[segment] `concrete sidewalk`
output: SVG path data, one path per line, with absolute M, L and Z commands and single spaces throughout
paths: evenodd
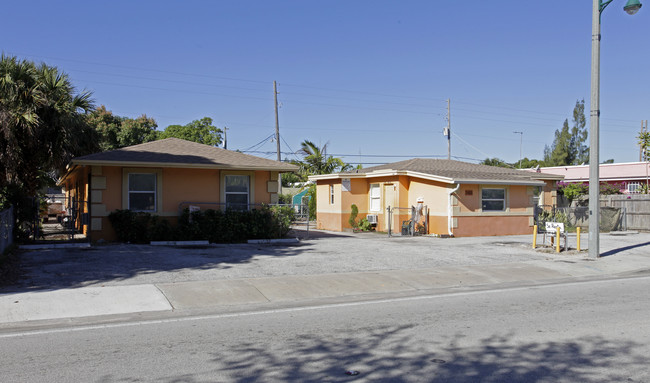
M 374 294 L 419 294 L 453 288 L 477 288 L 510 284 L 537 284 L 570 279 L 608 277 L 631 275 L 650 271 L 650 251 L 621 251 L 614 255 L 592 260 L 583 255 L 555 255 L 547 257 L 499 264 L 455 265 L 430 268 L 294 275 L 230 279 L 125 285 L 109 285 L 4 294 L 0 295 L 0 325 L 4 328 L 33 321 L 132 313 L 201 310 L 220 307 L 280 303 L 300 303 L 319 299 L 370 296 Z

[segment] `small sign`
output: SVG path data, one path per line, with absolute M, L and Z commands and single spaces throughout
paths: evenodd
M 563 233 L 564 231 L 564 223 L 556 222 L 546 222 L 545 225 L 545 230 L 548 232 L 555 232 L 558 227 L 560 228 L 560 232 Z
M 342 181 L 342 191 L 350 191 L 351 187 L 351 179 L 349 178 L 343 178 Z

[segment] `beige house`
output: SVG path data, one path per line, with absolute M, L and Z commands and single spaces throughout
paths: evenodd
M 376 230 L 387 231 L 389 225 L 393 231 L 398 231 L 406 220 L 412 219 L 413 208 L 423 214 L 421 218 L 428 234 L 464 236 L 510 235 L 531 233 L 534 222 L 534 205 L 554 201 L 556 182 L 563 177 L 520 170 L 474 164 L 452 160 L 426 159 L 417 158 L 404 161 L 363 169 L 353 172 L 312 176 L 308 178 L 317 183 L 317 228 L 338 231 L 350 228 L 348 221 L 353 203 L 358 207 L 360 217 L 376 223 Z
M 191 205 L 210 208 L 235 206 L 246 208 L 252 205 L 277 203 L 279 190 L 279 173 L 298 170 L 295 165 L 289 164 L 175 138 L 161 140 L 75 158 L 71 162 L 66 173 L 59 182 L 65 190 L 68 209 L 73 211 L 76 227 L 93 240 L 114 240 L 115 234 L 108 219 L 110 212 L 120 209 L 151 213 L 175 221 L 181 208 Z

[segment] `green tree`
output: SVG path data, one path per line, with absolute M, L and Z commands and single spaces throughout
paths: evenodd
M 107 109 L 102 105 L 91 113 L 88 117 L 89 124 L 93 126 L 99 137 L 99 149 L 102 151 L 112 150 L 124 147 L 143 143 L 158 140 L 160 132 L 156 130 L 157 125 L 154 119 L 143 115 L 135 119 L 117 116 Z
M 646 131 L 642 131 L 644 132 L 640 132 L 638 136 L 637 135 L 638 143 L 641 148 L 642 157 L 642 161 L 650 161 L 650 132 Z
M 118 137 L 124 118 L 112 114 L 112 112 L 107 110 L 105 106 L 103 105 L 92 111 L 88 117 L 89 122 L 95 129 L 99 137 L 99 147 L 101 151 L 106 151 L 116 149 L 122 147 L 119 141 Z
M 480 164 L 492 166 L 501 167 L 506 167 L 508 168 L 513 166 L 498 158 L 494 157 L 495 158 L 487 158 L 484 160 L 480 162 Z
M 480 164 L 507 168 L 526 169 L 530 168 L 534 168 L 538 166 L 546 166 L 543 161 L 535 159 L 529 159 L 526 157 L 512 164 L 506 162 L 500 159 L 495 157 L 496 158 L 487 158 L 479 163 Z
M 584 100 L 576 102 L 573 112 L 573 128 L 569 127 L 568 119 L 564 121 L 563 126 L 561 130 L 556 130 L 554 141 L 551 147 L 546 146 L 544 152 L 544 163 L 548 166 L 578 165 L 582 163 L 588 163 L 589 157 L 589 147 L 585 144 L 588 134 L 586 127 L 586 119 L 584 115 Z
M 327 144 L 320 147 L 308 140 L 304 140 L 301 144 L 301 148 L 299 152 L 304 156 L 302 161 L 297 164 L 301 167 L 301 173 L 308 175 L 328 174 L 348 171 L 352 169 L 351 165 L 344 162 L 339 158 L 327 155 Z
M 584 111 L 585 105 L 584 99 L 576 102 L 573 112 L 573 125 L 571 131 L 571 156 L 573 160 L 572 164 L 577 165 L 584 163 L 587 164 L 589 161 L 589 147 L 586 143 L 588 136 L 588 131 L 586 127 L 586 119 Z
M 0 59 L 0 189 L 4 189 L 10 184 L 21 188 L 27 195 L 32 196 L 47 182 L 52 171 L 62 170 L 73 156 L 90 153 L 96 150 L 95 135 L 86 118 L 93 106 L 90 92 L 76 93 L 67 74 L 45 64 L 36 64 L 29 61 L 3 55 Z
M 281 174 L 281 178 L 282 186 L 285 187 L 290 187 L 294 184 L 306 181 L 305 177 L 295 173 L 287 172 L 289 173 L 283 173 Z
M 549 166 L 571 165 L 573 161 L 571 157 L 571 149 L 570 151 L 571 143 L 571 136 L 569 129 L 568 120 L 565 120 L 562 129 L 555 131 L 555 136 L 552 147 L 546 146 L 544 152 L 544 162 Z
M 212 125 L 213 121 L 210 117 L 205 117 L 199 120 L 195 120 L 186 125 L 169 125 L 160 135 L 161 139 L 173 137 L 204 144 L 212 146 L 218 146 L 222 143 L 222 139 L 221 135 L 224 131 Z
M 149 118 L 144 114 L 135 119 L 127 118 L 123 120 L 118 136 L 118 141 L 122 147 L 134 145 L 152 141 L 159 139 L 160 132 L 156 130 L 157 124 L 153 118 Z
M 519 160 L 518 162 L 514 164 L 514 167 L 519 168 L 526 169 L 546 166 L 544 162 L 541 160 L 533 159 L 529 159 L 525 157 L 520 162 L 521 162 L 521 166 L 519 166 Z

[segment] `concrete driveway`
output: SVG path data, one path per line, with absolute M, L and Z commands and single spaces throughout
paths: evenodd
M 290 245 L 219 244 L 200 247 L 182 248 L 144 245 L 112 244 L 82 249 L 53 249 L 24 252 L 21 263 L 22 277 L 16 285 L 4 287 L 0 292 L 28 291 L 95 286 L 133 285 L 226 280 L 253 278 L 346 273 L 376 271 L 432 269 L 451 266 L 491 265 L 533 261 L 586 262 L 587 253 L 572 251 L 558 255 L 548 250 L 532 250 L 532 236 L 481 237 L 467 238 L 397 237 L 388 238 L 385 234 L 369 233 L 339 233 L 312 231 L 309 239 Z M 650 234 L 643 233 L 620 236 L 601 234 L 601 252 L 612 257 L 621 257 L 627 254 L 650 254 Z M 584 234 L 581 242 L 586 246 L 587 238 Z

